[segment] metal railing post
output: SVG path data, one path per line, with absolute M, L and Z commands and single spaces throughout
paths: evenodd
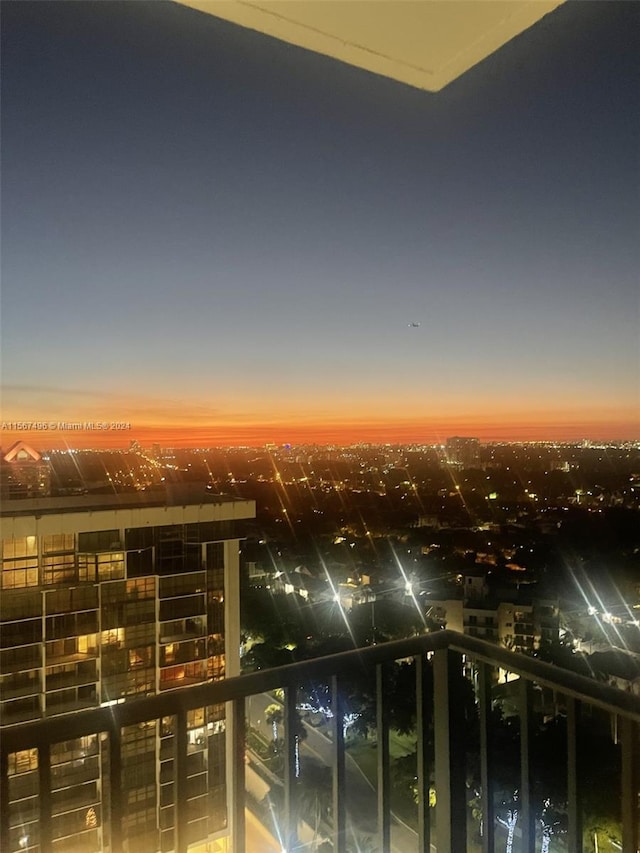
M 50 850 L 52 846 L 52 821 L 51 798 L 51 743 L 46 743 L 38 746 L 39 806 L 39 840 L 41 850 Z
M 464 730 L 464 722 L 461 718 L 461 704 L 453 694 L 455 687 L 455 676 L 462 677 L 461 655 L 446 648 L 435 651 L 433 660 L 434 678 L 434 716 L 436 799 L 436 834 L 438 850 L 445 850 L 449 853 L 466 853 L 466 814 L 464 737 L 459 736 Z
M 175 763 L 176 771 L 174 780 L 175 790 L 174 798 L 175 808 L 175 823 L 176 849 L 177 853 L 187 853 L 188 845 L 188 803 L 187 760 L 188 756 L 187 715 L 185 709 L 180 709 L 176 715 L 175 748 Z
M 533 730 L 533 686 L 529 680 L 521 677 L 519 683 L 520 745 L 520 765 L 521 773 L 520 796 L 521 830 L 522 834 L 521 847 L 522 853 L 535 853 L 535 816 L 532 801 L 532 783 L 533 779 L 531 757 L 531 753 Z
M 230 814 L 232 850 L 236 853 L 246 853 L 245 798 L 245 751 L 246 733 L 245 698 L 233 700 L 227 704 L 227 719 L 231 724 L 231 732 L 233 763 L 231 768 L 230 803 Z
M 621 791 L 622 795 L 622 807 L 623 853 L 637 853 L 639 840 L 638 800 L 640 785 L 640 761 L 639 728 L 638 724 L 629 718 L 623 716 L 620 721 L 620 734 L 622 757 Z
M 110 814 L 110 840 L 112 853 L 121 853 L 123 846 L 123 820 L 122 797 L 122 758 L 121 729 L 117 720 L 113 719 L 109 731 L 109 792 Z
M 582 853 L 583 832 L 582 825 L 582 814 L 579 790 L 579 768 L 578 764 L 579 748 L 579 734 L 581 703 L 572 697 L 566 697 L 567 721 L 567 794 L 568 836 L 567 841 L 568 853 Z
M 482 847 L 483 853 L 493 853 L 494 849 L 495 829 L 495 821 L 493 787 L 493 758 L 490 743 L 490 729 L 491 709 L 492 671 L 488 664 L 482 662 L 478 664 L 479 674 L 478 694 L 479 708 L 480 738 L 480 770 L 482 795 Z
M 427 693 L 427 669 L 428 665 L 425 655 L 421 655 L 414 658 L 416 670 L 416 740 L 417 762 L 418 808 L 418 848 L 421 853 L 428 852 L 430 848 L 430 808 L 429 801 L 430 779 L 430 770 L 432 759 L 429 743 L 429 729 L 432 711 Z
M 9 787 L 8 760 L 9 754 L 3 748 L 0 753 L 0 850 L 9 850 L 10 828 L 10 802 Z
M 376 669 L 376 720 L 377 742 L 377 797 L 378 843 L 381 850 L 390 850 L 391 813 L 390 806 L 390 763 L 389 740 L 389 713 L 387 701 L 387 695 L 389 683 L 389 664 L 377 664 Z
M 333 826 L 333 848 L 336 853 L 346 853 L 346 812 L 345 789 L 346 776 L 345 768 L 344 731 L 344 719 L 343 704 L 339 688 L 339 679 L 334 674 L 331 678 L 331 687 L 333 718 L 332 734 L 333 738 L 332 772 Z
M 296 771 L 296 719 L 297 715 L 296 702 L 296 690 L 293 686 L 284 689 L 284 721 L 285 743 L 284 780 L 284 821 L 286 845 L 286 850 L 293 850 L 297 844 L 297 827 L 298 821 L 296 787 L 297 782 Z

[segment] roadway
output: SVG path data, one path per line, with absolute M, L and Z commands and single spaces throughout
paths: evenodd
M 375 789 L 364 775 L 353 758 L 347 752 L 345 763 L 346 787 L 347 832 L 354 832 L 359 837 L 375 836 L 377 832 L 377 794 Z M 314 759 L 329 767 L 332 763 L 332 743 L 326 735 L 314 726 L 304 723 L 307 737 L 300 745 L 301 763 L 306 759 Z M 273 739 L 272 726 L 264 720 L 264 710 L 275 701 L 270 694 L 259 694 L 246 699 L 246 711 L 248 723 L 269 740 Z M 396 819 L 392 817 L 391 840 L 391 853 L 410 853 L 418 848 L 417 833 Z M 432 852 L 436 850 L 435 846 L 431 845 Z

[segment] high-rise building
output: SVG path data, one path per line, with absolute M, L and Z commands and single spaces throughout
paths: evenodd
M 467 468 L 478 467 L 480 463 L 480 443 L 478 438 L 468 437 L 459 437 L 458 436 L 448 438 L 446 444 L 446 457 L 448 462 L 463 468 Z
M 9 739 L 12 725 L 68 714 L 69 739 L 51 748 L 52 852 L 109 850 L 109 839 L 101 814 L 110 807 L 103 770 L 107 740 L 99 735 L 74 737 L 73 713 L 86 708 L 107 706 L 239 674 L 239 609 L 239 523 L 254 516 L 254 502 L 212 495 L 202 486 L 188 486 L 151 497 L 141 494 L 9 500 L 2 504 L 2 563 L 0 603 L 0 736 Z M 127 726 L 122 733 L 122 796 L 128 812 L 123 831 L 126 851 L 174 850 L 174 719 L 167 717 L 150 724 Z M 189 806 L 189 838 L 209 850 L 227 850 L 225 708 L 220 704 L 187 713 Z M 7 806 L 10 811 L 10 851 L 38 850 L 38 750 L 10 753 Z

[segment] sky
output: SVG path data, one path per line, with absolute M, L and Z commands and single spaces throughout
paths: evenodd
M 491 440 L 640 439 L 640 168 L 640 5 L 634 2 L 568 2 L 438 93 L 423 92 L 168 2 L 7 2 L 2 3 L 2 447 L 19 437 L 34 446 L 119 446 L 133 441 L 189 445 L 281 443 L 430 442 L 461 433 Z

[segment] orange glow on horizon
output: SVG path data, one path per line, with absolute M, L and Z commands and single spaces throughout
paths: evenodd
M 39 449 L 112 449 L 127 448 L 133 440 L 146 447 L 154 443 L 167 447 L 259 446 L 267 443 L 303 445 L 350 445 L 359 443 L 382 444 L 431 444 L 444 442 L 451 435 L 474 436 L 485 442 L 505 442 L 550 441 L 573 442 L 586 439 L 609 441 L 631 441 L 640 439 L 639 423 L 628 420 L 605 420 L 551 419 L 544 421 L 539 416 L 527 420 L 499 421 L 480 418 L 398 421 L 307 422 L 303 421 L 186 426 L 182 424 L 164 425 L 132 425 L 131 429 L 98 431 L 3 430 L 0 434 L 1 445 L 5 449 L 20 439 Z

